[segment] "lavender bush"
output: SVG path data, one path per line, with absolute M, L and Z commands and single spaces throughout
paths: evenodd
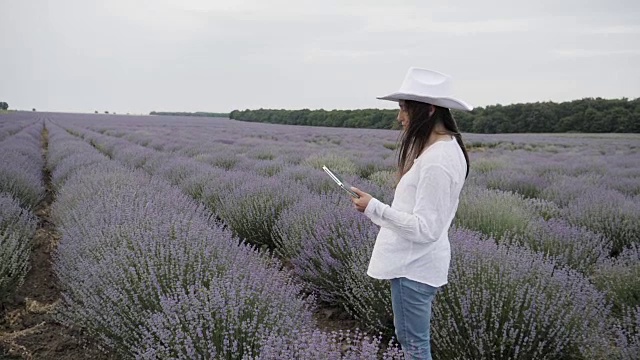
M 184 193 L 190 196 L 195 200 L 205 203 L 206 202 L 205 195 L 205 190 L 209 184 L 218 184 L 226 178 L 225 176 L 227 172 L 219 169 L 212 169 L 210 170 L 203 170 L 196 174 L 186 179 L 181 183 L 180 187 Z
M 329 301 L 335 299 L 344 306 L 350 305 L 344 300 L 345 285 L 342 280 L 344 273 L 352 260 L 354 251 L 364 246 L 371 250 L 378 229 L 367 218 L 348 207 L 336 207 L 319 218 L 311 232 L 302 233 L 300 252 L 291 261 L 295 268 L 294 272 L 304 279 L 310 288 L 314 289 L 321 299 Z M 330 206 L 329 203 L 320 203 L 315 206 Z
M 235 152 L 227 147 L 226 151 L 222 151 L 218 152 L 202 154 L 197 155 L 194 159 L 200 162 L 206 163 L 212 166 L 221 168 L 227 170 L 232 170 L 241 160 L 235 153 Z
M 267 177 L 271 177 L 282 172 L 288 165 L 281 160 L 262 160 L 257 163 L 251 170 L 255 172 L 259 175 Z
M 571 175 L 567 175 L 563 173 L 551 173 L 555 174 L 551 183 L 538 194 L 540 198 L 552 201 L 562 207 L 566 207 L 576 199 L 585 194 L 602 192 L 607 189 L 599 184 L 603 179 L 603 175 L 591 173 L 585 173 L 577 176 Z
M 559 268 L 540 254 L 515 246 L 499 246 L 490 239 L 485 239 L 476 233 L 463 230 L 454 230 L 451 234 L 453 256 L 449 282 L 436 297 L 433 315 L 433 330 L 432 341 L 435 357 L 450 359 L 547 359 L 602 358 L 608 349 L 607 342 L 601 335 L 607 332 L 604 320 L 609 314 L 604 295 L 594 288 L 585 277 L 574 271 Z
M 307 187 L 309 191 L 315 194 L 322 194 L 331 192 L 336 189 L 336 183 L 320 168 L 311 168 L 305 165 L 298 165 L 294 166 L 291 166 L 284 170 L 280 176 L 288 178 L 301 184 Z
M 142 146 L 136 146 L 130 145 L 117 149 L 112 158 L 121 162 L 133 168 L 144 168 L 147 162 L 151 157 L 155 155 L 156 151 L 151 149 L 146 148 Z
M 469 170 L 479 174 L 490 173 L 496 170 L 501 169 L 507 166 L 504 160 L 496 159 L 492 159 L 483 158 L 473 161 L 473 167 Z
M 322 169 L 322 166 L 326 166 L 337 174 L 344 175 L 355 175 L 358 173 L 358 169 L 354 162 L 347 156 L 341 154 L 329 153 L 327 154 L 315 154 L 304 160 L 302 164 L 309 167 L 317 169 Z
M 389 170 L 381 170 L 372 173 L 369 177 L 369 180 L 381 187 L 391 189 L 395 188 L 396 180 L 396 172 Z
M 215 176 L 215 181 L 210 181 L 203 185 L 202 193 L 203 201 L 211 211 L 217 214 L 221 205 L 222 197 L 227 196 L 232 191 L 242 186 L 255 176 L 253 174 L 241 171 L 221 171 L 221 173 Z
M 165 294 L 160 295 L 160 308 L 144 313 L 150 319 L 142 333 L 142 341 L 135 353 L 141 358 L 217 358 L 234 359 L 261 354 L 263 346 L 259 340 L 264 336 L 287 337 L 292 336 L 294 331 L 312 324 L 307 304 L 298 297 L 299 288 L 293 285 L 287 275 L 271 271 L 247 271 L 244 263 L 236 261 L 222 274 L 201 284 L 198 279 L 185 289 L 183 285 L 175 286 Z
M 586 192 L 567 205 L 565 209 L 565 217 L 572 223 L 587 227 L 593 231 L 601 233 L 611 240 L 613 245 L 612 252 L 612 256 L 616 256 L 627 246 L 640 243 L 640 202 L 619 192 L 612 190 L 602 190 L 597 192 Z
M 80 144 L 68 143 L 65 148 L 74 150 L 71 154 L 61 166 L 56 166 L 52 172 L 52 182 L 54 189 L 59 190 L 69 176 L 78 169 L 82 169 L 87 166 L 98 163 L 108 161 L 108 157 L 96 152 L 82 152 L 88 150 L 85 143 Z
M 353 248 L 345 258 L 343 271 L 340 275 L 340 281 L 345 285 L 341 295 L 345 304 L 345 310 L 360 322 L 364 328 L 373 333 L 382 333 L 387 338 L 394 337 L 393 315 L 391 303 L 390 282 L 386 280 L 380 280 L 369 277 L 366 273 L 369 264 L 369 260 L 373 247 L 375 236 L 369 227 L 369 242 Z
M 150 170 L 146 167 L 152 163 L 156 163 L 159 165 L 154 166 L 154 170 L 150 173 L 156 174 L 173 185 L 180 186 L 186 181 L 201 172 L 202 165 L 198 163 L 194 160 L 177 157 L 170 154 L 163 154 L 163 156 L 156 156 L 150 159 L 145 166 L 145 170 Z
M 282 211 L 281 215 L 273 226 L 275 252 L 285 259 L 293 259 L 298 257 L 303 246 L 303 241 L 312 234 L 311 236 L 316 233 L 316 225 L 319 220 L 330 215 L 336 208 L 348 206 L 348 198 L 339 193 L 332 192 L 319 195 L 311 193 L 303 197 Z
M 640 306 L 640 245 L 636 244 L 626 249 L 616 258 L 611 258 L 607 259 L 600 264 L 593 275 L 593 279 L 597 287 L 604 291 L 614 306 L 614 310 L 616 314 L 620 313 L 624 307 L 635 307 Z
M 369 277 L 366 272 L 378 229 L 372 222 L 363 215 L 354 211 L 347 195 L 334 185 L 334 191 L 316 199 L 308 199 L 296 209 L 292 209 L 291 213 L 298 211 L 298 215 L 291 214 L 287 225 L 281 224 L 282 228 L 289 227 L 300 234 L 300 252 L 289 258 L 294 265 L 296 273 L 305 279 L 309 287 L 325 301 L 340 305 L 357 320 L 367 330 L 377 332 L 381 331 L 390 336 L 392 323 L 390 305 L 389 283 Z M 348 181 L 382 201 L 388 203 L 392 201 L 392 189 L 380 187 L 369 181 L 353 179 L 346 177 Z M 308 214 L 308 219 L 302 219 L 302 214 Z
M 0 303 L 4 302 L 23 282 L 30 267 L 29 261 L 32 247 L 32 238 L 35 233 L 37 225 L 37 221 L 35 217 L 31 212 L 20 207 L 20 205 L 9 193 L 0 193 Z
M 276 250 L 283 257 L 290 260 L 294 273 L 303 280 L 308 291 L 312 292 L 324 303 L 340 306 L 354 317 L 367 329 L 375 332 L 382 331 L 391 336 L 393 332 L 390 302 L 389 282 L 370 278 L 366 274 L 369 259 L 378 230 L 369 220 L 352 210 L 348 198 L 340 192 L 306 197 L 283 212 L 274 229 L 277 235 Z
M 553 258 L 557 261 L 585 274 L 591 274 L 597 265 L 603 263 L 610 252 L 611 244 L 606 238 L 583 227 L 574 226 L 563 220 L 557 219 L 544 220 L 540 219 L 531 222 L 523 233 L 505 237 L 505 242 L 525 246 L 534 251 Z
M 634 360 L 640 358 L 640 306 L 634 307 L 627 307 L 623 313 L 622 318 L 615 326 L 616 338 L 616 347 L 620 353 L 615 357 L 624 360 Z
M 280 178 L 263 178 L 253 175 L 247 182 L 225 193 L 220 194 L 219 204 L 216 208 L 217 215 L 230 227 L 235 235 L 253 244 L 266 246 L 270 248 L 275 248 L 273 228 L 282 211 L 293 204 L 296 200 L 308 195 L 308 191 L 303 187 Z
M 538 175 L 525 172 L 523 169 L 516 169 L 511 168 L 507 169 L 493 170 L 487 177 L 487 188 L 494 189 L 517 193 L 526 198 L 536 198 L 542 190 L 546 188 L 549 184 L 548 180 Z
M 455 221 L 456 225 L 467 228 L 480 231 L 488 235 L 492 235 L 498 238 L 502 237 L 506 233 L 510 233 L 523 234 L 531 221 L 537 217 L 534 208 L 521 196 L 517 194 L 495 190 L 489 190 L 471 186 L 468 186 L 463 189 Z

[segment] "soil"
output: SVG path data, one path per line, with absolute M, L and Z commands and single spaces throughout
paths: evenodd
M 50 206 L 54 199 L 51 183 L 51 173 L 45 168 L 43 174 L 46 190 L 46 196 L 35 209 L 34 213 L 38 217 L 39 223 L 33 241 L 33 248 L 30 261 L 31 267 L 23 285 L 19 288 L 11 301 L 0 305 L 0 359 L 87 359 L 100 360 L 117 358 L 112 354 L 105 353 L 98 349 L 97 343 L 83 333 L 81 329 L 63 325 L 54 320 L 54 312 L 60 301 L 60 289 L 52 265 L 52 254 L 60 237 L 50 219 Z M 44 128 L 42 142 L 43 158 L 47 157 L 48 135 Z

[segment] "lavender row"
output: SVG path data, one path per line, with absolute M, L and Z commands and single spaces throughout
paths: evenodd
M 573 223 L 562 216 L 564 210 L 547 201 L 527 199 L 515 193 L 486 189 L 471 185 L 464 189 L 455 223 L 460 226 L 480 231 L 486 234 L 491 234 L 497 243 L 522 246 L 543 255 L 560 266 L 567 266 L 580 272 L 600 289 L 606 293 L 608 302 L 614 305 L 614 310 L 627 306 L 640 306 L 640 299 L 637 295 L 640 291 L 640 258 L 637 252 L 639 246 L 637 242 L 629 242 L 615 258 L 610 255 L 615 252 L 616 243 L 600 232 L 595 232 L 585 225 Z M 614 315 L 619 315 L 619 311 L 615 311 Z
M 237 246 L 231 235 L 209 220 L 210 216 L 200 207 L 187 199 L 166 183 L 152 179 L 142 172 L 127 170 L 104 157 L 103 161 L 77 167 L 67 178 L 60 190 L 52 211 L 63 236 L 56 255 L 56 271 L 65 287 L 65 309 L 62 313 L 67 320 L 87 326 L 107 343 L 125 354 L 144 357 L 155 351 L 164 351 L 168 355 L 189 355 L 191 351 L 234 355 L 252 354 L 258 340 L 272 331 L 286 333 L 287 329 L 301 328 L 310 321 L 309 302 L 296 296 L 300 290 L 277 270 L 277 264 L 244 244 Z M 71 138 L 66 143 L 64 130 L 52 131 L 51 143 L 52 153 L 58 148 L 89 153 L 94 150 L 87 144 Z M 75 158 L 70 156 L 58 160 L 61 166 Z M 270 297 L 280 302 L 280 306 L 271 307 Z M 204 316 L 208 318 L 199 325 L 192 321 Z M 269 289 L 278 289 L 277 293 L 269 294 Z M 166 348 L 172 343 L 176 343 L 176 348 Z M 232 342 L 244 336 L 239 343 Z
M 0 304 L 5 302 L 23 282 L 30 267 L 29 261 L 32 247 L 32 239 L 35 233 L 37 226 L 37 221 L 34 215 L 28 210 L 23 209 L 18 201 L 15 200 L 11 194 L 0 192 Z
M 39 121 L 39 120 L 34 119 L 33 115 L 29 114 L 21 113 L 17 113 L 13 112 L 15 113 L 6 114 L 0 117 L 0 142 L 7 139 L 16 134 L 27 127 Z
M 15 123 L 11 123 L 3 125 L 0 125 L 0 142 L 6 139 L 19 132 L 26 127 L 26 126 L 21 123 L 17 122 Z
M 0 149 L 3 159 L 0 163 L 0 192 L 5 192 L 10 194 L 19 201 L 22 207 L 27 208 L 34 208 L 43 197 L 45 191 L 42 176 L 42 170 L 44 166 L 44 159 L 42 155 L 41 144 L 43 126 L 41 122 L 37 122 L 25 128 L 18 133 L 1 142 L 0 143 Z
M 279 261 L 238 241 L 214 222 L 209 212 L 165 182 L 149 177 L 145 173 L 125 168 L 104 157 L 88 165 L 81 164 L 64 176 L 53 211 L 63 236 L 56 257 L 56 271 L 65 287 L 64 306 L 60 316 L 65 321 L 82 324 L 126 357 L 151 358 L 278 358 L 283 354 L 299 352 L 316 355 L 339 354 L 340 346 L 331 335 L 315 331 L 311 317 L 312 301 L 299 295 L 301 289 L 286 272 L 281 272 Z M 65 152 L 90 154 L 93 149 L 86 143 L 69 136 L 62 129 L 52 127 L 51 148 L 58 165 L 73 168 L 65 163 L 75 161 L 74 156 L 60 155 Z M 375 358 L 379 350 L 379 339 L 362 339 L 348 354 L 352 358 Z M 393 358 L 394 351 L 392 347 L 386 354 Z
M 32 240 L 37 227 L 37 221 L 32 211 L 44 195 L 44 187 L 41 175 L 44 162 L 41 152 L 42 123 L 29 117 L 12 114 L 1 117 L 0 127 L 0 151 L 2 158 L 0 165 L 0 303 L 4 303 L 24 281 L 30 266 L 29 262 L 32 248 Z
M 513 192 L 526 198 L 532 198 L 553 203 L 559 209 L 554 216 L 561 218 L 576 226 L 585 227 L 594 232 L 604 235 L 612 244 L 610 255 L 615 256 L 625 248 L 640 242 L 640 168 L 636 167 L 640 160 L 640 151 L 633 147 L 625 148 L 619 144 L 612 148 L 601 152 L 591 152 L 586 148 L 558 154 L 539 152 L 514 151 L 506 154 L 497 152 L 480 155 L 473 164 L 476 170 L 472 175 L 470 183 L 476 186 Z

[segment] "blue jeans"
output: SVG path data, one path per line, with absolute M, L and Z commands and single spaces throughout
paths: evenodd
M 395 331 L 398 341 L 402 347 L 406 360 L 431 360 L 430 333 L 431 305 L 438 289 L 429 285 L 404 278 L 391 279 L 391 292 Z

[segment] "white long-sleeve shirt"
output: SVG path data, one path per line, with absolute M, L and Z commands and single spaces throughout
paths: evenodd
M 401 179 L 396 188 L 393 203 L 389 206 L 374 198 L 369 202 L 364 214 L 381 227 L 374 246 L 367 274 L 373 278 L 388 279 L 403 277 L 439 288 L 447 282 L 451 254 L 448 231 L 457 209 L 460 195 L 465 179 L 467 165 L 463 153 L 455 139 L 444 141 L 438 141 L 427 148 L 414 162 L 413 166 Z

